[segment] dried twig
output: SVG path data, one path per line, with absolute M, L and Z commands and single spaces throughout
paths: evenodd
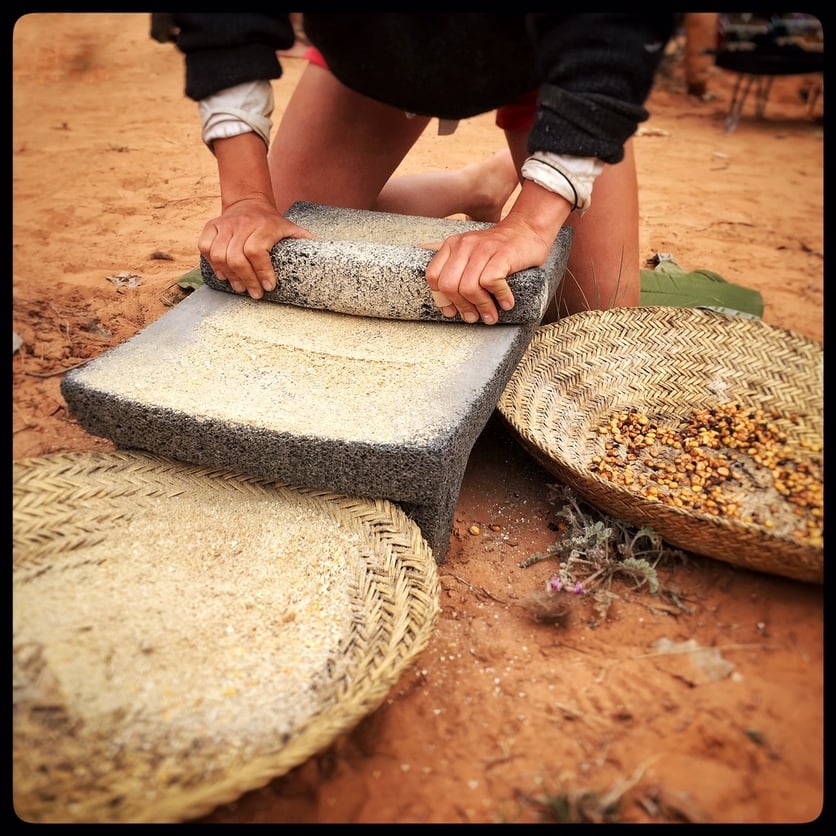
M 89 362 L 89 358 L 67 368 L 54 371 L 41 373 L 23 370 L 23 373 L 29 376 L 35 377 L 43 379 L 65 374 L 70 371 L 79 368 Z

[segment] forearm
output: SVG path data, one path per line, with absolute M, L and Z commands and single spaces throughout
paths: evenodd
M 573 209 L 573 203 L 561 194 L 548 190 L 531 180 L 523 180 L 520 193 L 505 218 L 508 224 L 522 224 L 535 233 L 545 242 L 546 248 L 550 248 Z
M 217 161 L 221 193 L 222 212 L 243 200 L 254 199 L 267 202 L 275 206 L 267 158 L 267 148 L 256 133 L 245 133 L 229 138 L 215 140 L 213 150 Z

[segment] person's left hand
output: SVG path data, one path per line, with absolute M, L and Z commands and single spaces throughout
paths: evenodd
M 446 317 L 453 318 L 458 313 L 466 323 L 474 323 L 480 320 L 490 326 L 498 321 L 497 304 L 503 310 L 512 310 L 515 300 L 507 279 L 510 274 L 543 264 L 547 257 L 551 243 L 524 221 L 508 216 L 490 229 L 461 233 L 445 240 L 427 266 L 426 279 L 437 306 Z

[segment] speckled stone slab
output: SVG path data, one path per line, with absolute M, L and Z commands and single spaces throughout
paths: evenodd
M 462 321 L 460 317 L 447 319 L 435 305 L 425 279 L 425 270 L 435 251 L 423 245 L 438 244 L 452 234 L 487 228 L 492 224 L 419 217 L 411 217 L 407 225 L 399 215 L 336 208 L 301 202 L 291 207 L 286 216 L 319 237 L 315 239 L 286 239 L 276 244 L 271 255 L 277 279 L 276 289 L 265 293 L 264 300 L 356 315 L 419 321 Z M 541 321 L 550 300 L 548 284 L 541 269 L 528 269 L 511 275 L 508 280 L 517 304 L 509 311 L 499 311 L 499 324 L 517 324 Z M 207 261 L 201 258 L 201 270 L 205 284 L 215 289 L 233 293 L 229 284 L 218 280 Z
M 489 326 L 352 315 L 297 305 L 267 303 L 203 286 L 129 340 L 65 375 L 60 388 L 74 417 L 89 433 L 110 439 L 119 448 L 145 450 L 178 460 L 356 496 L 388 499 L 399 504 L 420 527 L 439 564 L 446 556 L 456 503 L 469 454 L 534 333 L 538 322 Z M 563 273 L 571 239 L 569 231 L 562 233 L 540 278 L 553 294 Z M 358 220 L 352 211 L 310 206 L 322 230 L 341 220 Z M 404 233 L 414 229 L 414 218 L 395 216 Z M 332 276 L 327 258 L 322 263 L 323 283 Z

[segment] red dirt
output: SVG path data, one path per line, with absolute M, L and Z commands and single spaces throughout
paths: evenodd
M 601 817 L 600 805 L 581 803 L 587 792 L 622 800 L 615 819 L 625 822 L 803 823 L 818 818 L 823 806 L 823 589 L 698 556 L 661 571 L 663 585 L 677 592 L 684 607 L 622 586 L 604 621 L 582 600 L 564 624 L 538 624 L 520 603 L 554 572 L 548 561 L 522 570 L 518 562 L 554 542 L 548 487 L 553 481 L 493 418 L 473 450 L 458 505 L 448 559 L 440 568 L 443 611 L 430 645 L 377 711 L 302 766 L 200 819 L 208 823 L 286 823 L 530 822 L 542 820 L 545 795 L 572 801 L 573 819 Z M 13 358 L 13 459 L 71 450 L 110 450 L 111 443 L 84 433 L 68 413 L 59 389 L 62 372 L 118 344 L 167 311 L 160 299 L 173 282 L 196 264 L 198 231 L 219 205 L 214 161 L 200 144 L 196 106 L 184 98 L 182 61 L 173 48 L 150 41 L 146 15 L 54 14 L 22 18 L 14 34 L 14 329 L 24 342 Z M 640 181 L 642 255 L 670 251 L 681 267 L 710 269 L 763 293 L 766 320 L 823 342 L 823 128 L 800 99 L 803 77 L 777 79 L 763 120 L 754 119 L 751 102 L 734 134 L 725 134 L 722 121 L 735 78 L 716 69 L 709 86 L 716 99 L 705 101 L 685 96 L 681 68 L 673 61 L 650 96 L 651 117 L 635 139 Z M 490 115 L 465 121 L 452 137 L 424 136 L 402 166 L 404 173 L 463 165 L 497 151 L 504 142 Z M 694 642 L 728 664 L 724 669 L 697 664 L 700 655 L 661 653 L 658 641 Z M 284 78 L 275 84 L 278 114 L 300 73 L 302 60 L 287 58 Z M 125 270 L 142 276 L 139 287 L 118 287 L 106 279 Z

